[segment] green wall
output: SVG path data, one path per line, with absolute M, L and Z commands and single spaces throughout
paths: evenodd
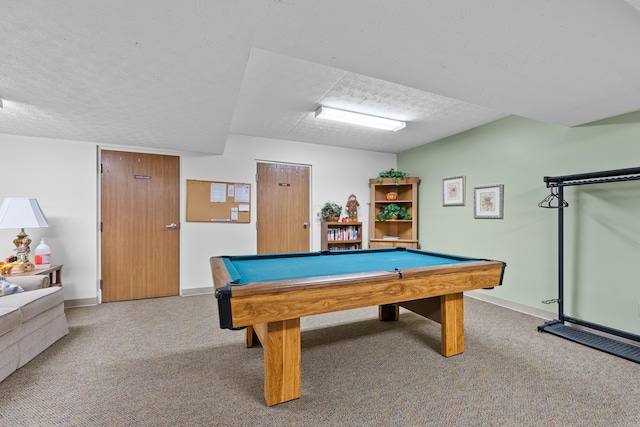
M 561 127 L 513 116 L 398 154 L 398 169 L 421 178 L 419 197 L 419 238 L 422 249 L 426 250 L 496 259 L 508 262 L 503 286 L 486 292 L 493 296 L 527 306 L 557 313 L 557 304 L 545 305 L 541 301 L 557 298 L 557 209 L 541 209 L 536 205 L 549 194 L 542 177 L 634 167 L 640 167 L 640 111 L 583 126 L 572 128 Z M 640 180 L 621 183 L 566 187 L 564 196 L 570 206 L 565 211 L 565 314 L 631 332 L 640 334 Z M 474 186 L 504 184 L 504 219 L 474 219 Z M 465 206 L 442 207 L 442 178 L 466 176 Z

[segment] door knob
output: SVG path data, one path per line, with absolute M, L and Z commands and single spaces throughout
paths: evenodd
M 178 227 L 179 226 L 175 223 L 171 223 L 173 224 L 169 224 L 165 226 L 166 228 L 173 229 L 177 229 Z
M 304 222 L 303 224 L 303 228 L 306 228 L 304 229 L 308 228 L 309 224 L 308 222 Z

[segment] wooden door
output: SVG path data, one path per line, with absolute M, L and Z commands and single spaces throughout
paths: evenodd
M 309 196 L 310 166 L 284 164 L 264 163 L 258 163 L 257 168 L 257 253 L 306 252 L 310 250 L 310 222 Z
M 102 301 L 106 302 L 179 295 L 179 157 L 111 151 L 101 151 L 101 261 Z

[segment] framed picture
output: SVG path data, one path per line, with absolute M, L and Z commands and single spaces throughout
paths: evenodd
M 474 218 L 480 218 L 503 219 L 503 184 L 498 185 L 478 186 L 474 188 Z
M 465 178 L 466 177 L 462 176 L 446 178 L 442 179 L 443 185 L 443 206 L 465 206 Z

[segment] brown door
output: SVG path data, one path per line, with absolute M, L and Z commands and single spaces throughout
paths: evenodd
M 179 295 L 179 157 L 111 151 L 101 151 L 101 220 L 102 224 L 101 243 L 102 302 L 106 302 Z
M 310 170 L 309 166 L 269 163 L 258 163 L 257 168 L 257 253 L 306 252 L 310 250 L 309 211 L 309 182 Z

